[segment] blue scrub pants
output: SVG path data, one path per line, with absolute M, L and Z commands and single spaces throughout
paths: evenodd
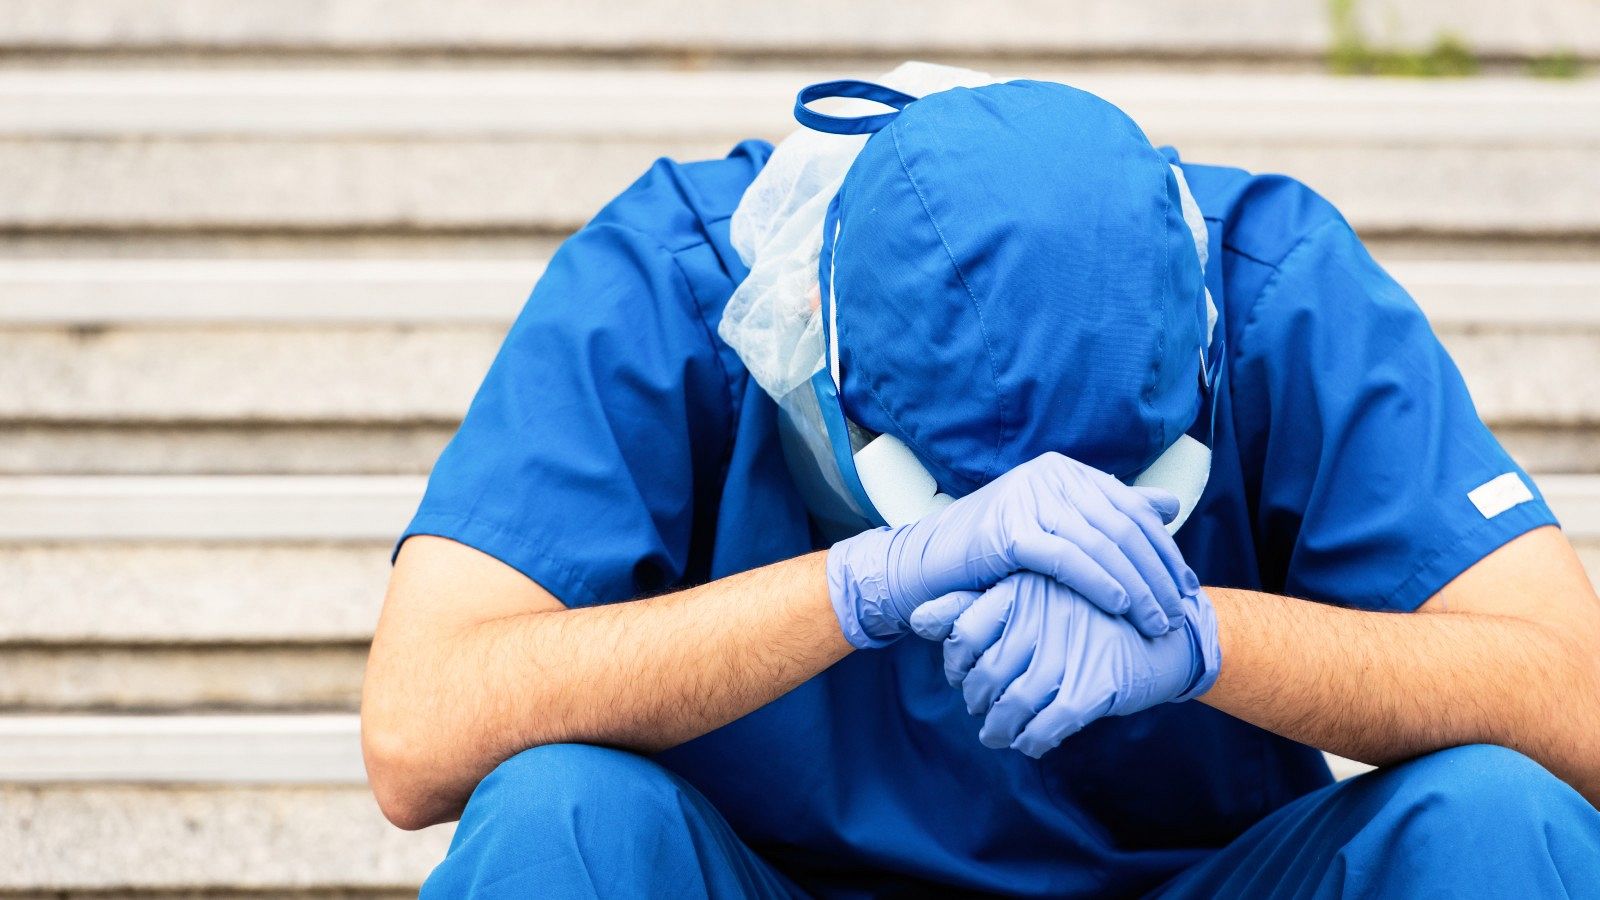
M 1373 896 L 1600 897 L 1600 814 L 1572 789 L 1529 759 L 1509 749 L 1479 745 L 1446 750 L 1327 787 L 1290 803 L 1156 892 L 1162 898 L 1231 896 L 1360 897 Z M 447 857 L 426 882 L 421 897 L 802 897 L 796 886 L 745 846 L 708 802 L 686 782 L 641 756 L 592 746 L 554 745 L 529 750 L 505 762 L 479 785 L 467 807 Z

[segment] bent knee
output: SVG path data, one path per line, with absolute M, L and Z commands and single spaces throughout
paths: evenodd
M 588 745 L 564 744 L 531 748 L 505 761 L 485 777 L 469 799 L 446 859 L 437 867 L 422 891 L 424 897 L 457 897 L 479 892 L 494 884 L 502 895 L 530 896 L 550 893 L 552 883 L 591 881 L 587 860 L 631 858 L 635 849 L 671 825 L 669 817 L 678 803 L 683 784 L 654 762 L 631 753 Z
M 630 752 L 584 744 L 556 744 L 530 748 L 503 762 L 482 781 L 469 800 L 464 818 L 488 814 L 503 819 L 508 817 L 526 824 L 533 820 L 554 818 L 566 821 L 578 811 L 604 818 L 608 811 L 635 816 L 649 808 L 652 798 L 663 800 L 675 798 L 680 789 L 674 777 L 656 763 Z
M 1570 787 L 1535 761 L 1515 750 L 1493 745 L 1469 745 L 1438 751 L 1405 763 L 1391 771 L 1402 780 L 1398 793 L 1417 807 L 1434 810 L 1446 818 L 1461 816 L 1470 820 L 1489 815 L 1502 822 L 1512 819 L 1545 821 L 1554 816 L 1595 812 Z

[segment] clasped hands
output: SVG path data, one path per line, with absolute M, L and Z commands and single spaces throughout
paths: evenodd
M 830 596 L 846 639 L 857 648 L 883 647 L 910 633 L 943 642 L 945 676 L 963 693 L 969 713 L 985 718 L 979 737 L 987 747 L 1015 749 L 1037 758 L 1101 716 L 1131 714 L 1160 703 L 1186 700 L 1208 691 L 1221 665 L 1217 628 L 1212 606 L 1163 525 L 1177 510 L 1177 499 L 1165 491 L 1128 487 L 1111 476 L 1058 454 L 1047 452 L 933 515 L 906 526 L 873 530 L 833 545 L 826 559 Z

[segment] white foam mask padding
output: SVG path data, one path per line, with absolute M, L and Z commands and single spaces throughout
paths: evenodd
M 854 455 L 854 460 L 858 478 L 871 503 L 887 524 L 897 526 L 915 521 L 952 502 L 952 498 L 939 492 L 935 480 L 900 439 L 884 433 L 875 438 Z
M 1211 465 L 1211 450 L 1198 440 L 1186 434 L 1181 436 L 1132 482 L 1133 486 L 1162 488 L 1177 496 L 1180 506 L 1174 520 L 1166 526 L 1169 533 L 1176 533 L 1192 512 L 1207 484 Z
M 935 480 L 903 442 L 885 433 L 877 437 L 856 453 L 854 459 L 858 477 L 870 501 L 887 524 L 898 527 L 931 514 L 953 502 L 951 497 L 938 491 Z M 1174 494 L 1179 502 L 1179 509 L 1173 521 L 1166 526 L 1169 533 L 1176 533 L 1186 521 L 1201 497 L 1209 478 L 1212 451 L 1201 442 L 1184 434 L 1166 450 L 1133 482 L 1134 486 L 1159 488 Z

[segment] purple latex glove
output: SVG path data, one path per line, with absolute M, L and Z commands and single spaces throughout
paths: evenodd
M 870 531 L 838 543 L 829 551 L 827 566 L 831 599 L 845 636 L 857 648 L 885 646 L 908 631 L 912 612 L 924 603 L 957 591 L 987 589 L 1014 572 L 1034 571 L 1073 589 L 1110 615 L 1125 616 L 1142 634 L 1159 635 L 1182 623 L 1186 598 L 1200 587 L 1163 524 L 1177 509 L 1177 499 L 1163 490 L 1129 488 L 1111 476 L 1056 453 L 1048 453 L 1015 468 L 979 490 L 912 525 Z
M 985 592 L 963 592 L 954 596 L 960 610 L 943 648 L 947 681 L 962 691 L 970 714 L 985 716 L 979 739 L 990 748 L 1010 747 L 1037 758 L 1100 717 L 1132 714 L 1162 703 L 1188 700 L 1210 689 L 1220 669 L 1221 652 L 1214 610 L 1203 590 L 1184 600 L 1187 609 L 1183 626 L 1159 637 L 1148 638 L 1057 582 L 1032 573 L 1018 573 Z M 926 613 L 918 613 L 918 634 L 936 637 L 938 624 Z

